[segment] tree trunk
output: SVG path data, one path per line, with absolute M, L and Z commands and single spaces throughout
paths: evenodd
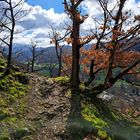
M 12 26 L 10 32 L 10 38 L 8 48 L 9 46 L 9 50 L 7 62 L 6 72 L 5 73 L 6 75 L 10 73 L 11 66 L 12 56 L 13 41 L 14 33 L 15 24 L 15 20 L 14 13 L 11 0 L 10 0 L 9 5 L 11 17 Z
M 73 44 L 72 51 L 72 75 L 71 76 L 72 86 L 75 88 L 79 87 L 80 82 L 79 77 L 80 67 L 79 62 L 80 56 L 79 49 L 74 45 Z
M 61 72 L 62 66 L 60 58 L 59 60 L 59 64 L 58 77 L 60 77 L 61 76 Z
M 79 44 L 79 37 L 80 29 L 80 25 L 79 21 L 76 21 L 76 17 L 74 18 L 73 19 L 73 31 L 71 35 L 72 43 L 72 70 L 71 77 L 72 87 L 75 88 L 79 88 L 80 81 L 79 77 L 80 67 L 79 61 L 80 57 L 80 48 L 78 42 Z
M 10 73 L 11 65 L 12 53 L 12 45 L 9 46 L 9 51 L 8 55 L 7 62 L 6 74 L 9 74 Z
M 59 45 L 57 40 L 55 38 L 55 49 L 58 61 L 59 67 L 58 65 L 59 69 L 58 67 L 58 72 L 57 76 L 60 77 L 61 75 L 62 63 L 61 60 L 62 62 L 61 58 L 62 52 L 61 47 L 59 51 L 58 50 L 58 45 Z
M 31 72 L 34 72 L 34 60 L 35 62 L 34 58 L 35 57 L 33 57 L 31 69 Z

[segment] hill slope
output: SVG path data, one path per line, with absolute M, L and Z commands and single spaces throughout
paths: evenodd
M 127 116 L 123 116 L 112 109 L 105 103 L 100 99 L 96 98 L 91 100 L 86 100 L 83 97 L 80 103 L 82 108 L 81 107 L 80 113 L 76 112 L 76 114 L 71 115 L 74 110 L 71 110 L 72 102 L 72 92 L 69 83 L 69 79 L 66 77 L 61 77 L 50 79 L 32 74 L 25 74 L 19 71 L 14 71 L 19 68 L 12 70 L 10 75 L 5 76 L 0 78 L 0 140 L 10 140 L 8 139 L 17 140 L 101 140 L 125 140 L 139 140 L 140 136 L 140 123 L 138 120 L 136 121 L 128 115 Z M 0 62 L 0 74 L 2 74 L 6 65 L 4 60 L 1 57 Z M 82 90 L 78 92 L 83 92 Z

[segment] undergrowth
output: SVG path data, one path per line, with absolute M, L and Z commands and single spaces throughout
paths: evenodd
M 0 140 L 19 139 L 22 137 L 23 137 L 29 133 L 29 130 L 30 128 L 25 120 L 23 115 L 25 110 L 26 110 L 27 104 L 26 98 L 24 98 L 30 87 L 29 87 L 28 83 L 29 81 L 27 75 L 19 71 L 11 70 L 9 75 L 3 76 L 2 76 L 4 72 L 6 66 L 6 62 L 4 59 L 0 59 Z

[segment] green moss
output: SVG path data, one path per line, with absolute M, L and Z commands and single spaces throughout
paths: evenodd
M 66 97 L 71 97 L 72 93 L 71 94 L 71 89 L 69 89 L 66 93 Z
M 0 140 L 19 139 L 20 139 L 29 134 L 30 124 L 25 120 L 24 115 L 27 105 L 27 100 L 26 96 L 25 96 L 29 89 L 29 88 L 28 84 L 29 80 L 26 74 L 23 73 L 18 71 L 19 69 L 15 67 L 12 70 L 11 68 L 10 74 L 0 79 L 0 125 Z M 1 76 L 3 73 L 1 70 L 5 69 L 6 65 L 6 61 L 5 61 L 2 59 L 0 59 L 0 74 Z
M 100 129 L 98 131 L 98 136 L 102 139 L 106 139 L 108 137 L 107 132 Z
M 0 140 L 4 137 L 5 139 L 5 137 L 9 139 L 11 139 L 9 138 L 16 140 L 17 138 L 17 140 L 30 135 L 33 133 L 33 129 L 31 125 L 22 118 L 23 119 L 19 118 L 13 117 L 9 117 L 5 119 L 6 120 L 1 121 L 1 124 L 5 127 L 1 128 L 0 126 Z
M 0 97 L 0 106 L 2 107 L 3 106 L 7 106 L 7 101 L 2 97 Z
M 94 131 L 93 132 L 94 134 L 92 135 L 94 135 L 100 138 L 100 139 L 111 140 L 111 138 L 107 131 L 106 130 L 106 129 L 109 125 L 109 123 L 102 118 L 100 113 L 96 107 L 92 104 L 90 104 L 86 102 L 87 103 L 82 103 L 82 109 L 81 113 L 84 119 L 87 120 L 87 121 L 92 123 L 93 129 Z
M 84 104 L 83 107 L 83 109 L 81 113 L 85 120 L 86 120 L 92 123 L 94 127 L 99 128 L 97 129 L 101 129 L 107 126 L 107 122 L 104 121 L 99 115 L 99 113 L 96 108 L 92 105 L 88 104 Z
M 28 84 L 29 82 L 29 80 L 26 74 L 21 72 L 15 72 L 14 74 L 14 78 L 15 76 L 16 78 L 17 79 L 19 83 L 24 84 Z
M 89 131 L 90 133 L 93 129 L 93 127 L 91 123 L 84 119 L 80 116 L 72 115 L 69 119 L 68 117 L 67 124 L 68 130 L 69 130 L 71 135 L 74 140 L 82 140 L 86 134 L 88 134 Z
M 0 58 L 0 66 L 6 66 L 6 61 L 4 59 Z
M 5 68 L 5 67 L 0 65 L 0 72 L 3 72 Z
M 85 87 L 84 83 L 81 83 L 80 85 L 80 89 L 83 90 L 85 89 Z
M 15 98 L 18 98 L 24 95 L 25 95 L 26 91 L 27 93 L 28 87 L 29 86 L 22 84 L 17 80 L 16 79 L 15 75 L 9 74 L 11 75 L 8 75 L 2 79 L 0 81 L 0 90 L 9 95 L 9 99 L 10 97 L 12 101 L 14 97 Z
M 10 136 L 8 130 L 3 128 L 1 129 L 0 130 L 0 140 L 9 140 Z
M 19 128 L 21 129 L 17 129 L 12 133 L 12 137 L 15 139 L 21 139 L 21 138 L 26 136 L 30 134 L 29 129 L 27 128 Z
M 62 77 L 50 78 L 57 82 L 60 82 L 62 84 L 68 83 L 70 79 L 68 78 L 70 77 L 64 76 L 66 77 Z

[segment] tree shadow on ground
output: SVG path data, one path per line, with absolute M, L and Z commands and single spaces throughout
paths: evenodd
M 130 127 L 131 125 L 129 121 L 127 122 L 128 121 L 124 118 L 114 113 L 113 111 L 103 100 L 96 97 L 92 98 L 89 98 L 82 95 L 86 94 L 79 90 L 72 90 L 71 93 L 71 106 L 69 115 L 67 121 L 65 137 L 64 135 L 62 139 L 65 140 L 83 140 L 86 136 L 92 134 L 90 135 L 97 136 L 98 134 L 98 130 L 101 128 L 98 128 L 91 122 L 87 120 L 83 117 L 81 113 L 83 109 L 82 106 L 83 101 L 91 105 L 95 108 L 98 113 L 97 117 L 107 123 L 107 127 L 105 128 L 103 128 L 112 139 L 113 140 L 132 140 L 130 139 L 128 139 L 128 137 L 122 129 L 127 130 L 130 128 L 130 131 L 133 132 L 131 128 Z M 131 139 L 133 140 L 137 140 L 139 139 Z M 121 130 L 120 131 L 120 132 L 117 131 Z M 108 138 L 104 139 L 107 140 L 107 139 Z M 95 139 L 90 139 L 93 140 Z
M 81 109 L 82 111 L 81 104 L 82 99 L 81 95 L 81 91 L 79 90 L 73 90 L 72 88 L 71 92 L 71 96 L 70 103 L 71 104 L 70 111 L 68 118 L 66 127 L 66 131 L 65 138 L 62 139 L 67 140 L 82 140 L 88 133 L 93 132 L 93 129 L 92 124 L 84 119 L 83 118 L 81 114 Z

